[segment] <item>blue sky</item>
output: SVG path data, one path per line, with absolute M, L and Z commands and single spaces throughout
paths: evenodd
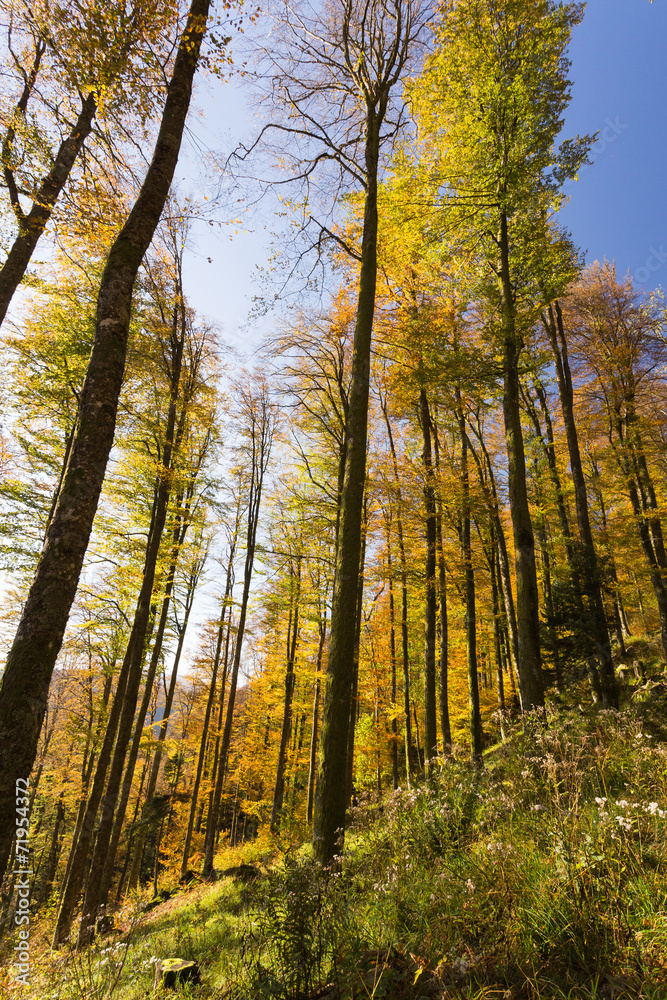
M 616 260 L 619 273 L 636 272 L 648 289 L 667 279 L 667 0 L 589 0 L 584 22 L 576 29 L 571 49 L 573 92 L 563 136 L 600 131 L 601 137 L 593 152 L 594 163 L 582 171 L 578 182 L 567 187 L 570 200 L 560 217 L 590 261 L 606 257 Z M 262 332 L 275 324 L 275 315 L 261 322 L 246 323 L 252 297 L 258 290 L 253 280 L 257 265 L 266 264 L 273 229 L 278 227 L 267 206 L 245 225 L 250 232 L 233 235 L 236 226 L 221 229 L 200 224 L 194 228 L 195 250 L 187 260 L 186 281 L 191 301 L 199 311 L 220 323 L 223 339 L 246 355 L 260 344 Z M 215 79 L 197 95 L 201 114 L 191 124 L 200 148 L 229 149 L 255 133 L 251 92 L 239 82 L 222 85 Z M 211 582 L 200 591 L 186 645 L 188 655 L 197 643 L 196 625 L 216 611 Z M 196 187 L 201 158 L 191 145 L 177 173 L 183 191 Z M 663 264 L 651 272 L 646 261 L 652 265 L 665 250 Z M 215 579 L 213 564 L 208 569 Z
M 667 5 L 663 0 L 589 0 L 583 22 L 575 31 L 570 49 L 573 98 L 566 119 L 565 134 L 600 132 L 601 136 L 593 151 L 593 164 L 582 170 L 578 182 L 566 187 L 571 200 L 560 217 L 590 261 L 604 258 L 615 259 L 619 275 L 629 270 L 647 289 L 667 282 Z
M 564 135 L 601 132 L 592 154 L 593 164 L 582 169 L 578 181 L 567 186 L 570 203 L 561 211 L 561 219 L 589 261 L 606 257 L 615 260 L 620 275 L 630 270 L 639 284 L 651 289 L 667 280 L 667 0 L 589 0 L 583 23 L 575 29 L 571 50 L 572 101 L 567 114 Z M 274 318 L 247 324 L 247 315 L 257 287 L 253 283 L 257 265 L 266 264 L 272 230 L 277 226 L 268 207 L 247 225 L 251 232 L 232 237 L 201 225 L 197 231 L 198 252 L 190 260 L 186 277 L 192 301 L 200 311 L 221 323 L 224 338 L 241 350 L 258 346 L 262 331 L 272 324 Z M 241 82 L 222 85 L 215 82 L 198 98 L 203 113 L 193 129 L 207 146 L 232 148 L 239 140 L 252 136 L 252 96 Z M 198 167 L 191 151 L 188 164 L 183 165 L 182 176 L 192 178 Z

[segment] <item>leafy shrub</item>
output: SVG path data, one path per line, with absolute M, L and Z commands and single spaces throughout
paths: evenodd
M 242 994 L 252 996 L 267 996 L 290 1000 L 306 997 L 323 987 L 340 971 L 340 962 L 344 951 L 350 947 L 354 937 L 350 935 L 350 907 L 344 891 L 345 882 L 340 872 L 323 869 L 310 855 L 287 852 L 281 865 L 276 866 L 257 887 L 251 916 L 243 938 L 241 962 L 245 969 L 245 981 L 240 989 Z

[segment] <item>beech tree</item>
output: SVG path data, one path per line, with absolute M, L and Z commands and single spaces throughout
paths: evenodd
M 230 672 L 225 721 L 216 767 L 217 772 L 212 783 L 214 787 L 207 819 L 203 874 L 207 878 L 213 870 L 214 852 L 218 829 L 222 790 L 231 741 L 235 702 L 256 550 L 259 519 L 263 490 L 277 426 L 277 412 L 270 399 L 268 382 L 259 378 L 256 385 L 237 383 L 238 402 L 242 424 L 243 441 L 239 448 L 239 461 L 243 463 L 241 474 L 245 489 L 246 523 L 243 584 L 232 664 Z M 182 875 L 187 870 L 187 849 L 183 852 Z
M 432 214 L 434 233 L 441 233 L 442 256 L 456 254 L 480 269 L 479 292 L 487 302 L 491 324 L 502 352 L 504 390 L 503 409 L 507 447 L 510 503 L 515 545 L 517 592 L 517 642 L 523 709 L 543 704 L 543 685 L 539 636 L 539 606 L 533 532 L 528 502 L 519 387 L 520 357 L 526 333 L 530 330 L 541 295 L 537 283 L 542 264 L 547 206 L 560 198 L 560 184 L 575 173 L 586 156 L 588 136 L 555 144 L 570 97 L 566 53 L 572 27 L 582 19 L 583 5 L 545 0 L 474 0 L 470 3 L 444 4 L 436 31 L 437 49 L 428 60 L 423 77 L 411 88 L 419 130 L 418 161 L 415 168 L 416 182 L 422 185 L 423 197 L 438 206 Z
M 563 381 L 572 399 L 572 379 L 569 373 L 565 337 L 571 338 L 579 373 L 588 383 L 604 408 L 607 425 L 607 436 L 628 494 L 642 551 L 647 564 L 659 612 L 662 646 L 667 657 L 667 561 L 660 503 L 645 438 L 651 437 L 648 394 L 655 393 L 667 355 L 661 331 L 664 323 L 658 303 L 644 297 L 632 287 L 630 277 L 617 281 L 614 266 L 607 262 L 588 268 L 564 303 L 564 314 L 558 306 L 548 328 L 554 352 L 560 347 L 559 383 Z M 593 539 L 586 544 L 582 533 L 582 542 L 590 553 Z
M 178 47 L 153 156 L 137 199 L 108 256 L 98 294 L 95 338 L 79 403 L 77 422 L 67 463 L 35 575 L 7 661 L 0 688 L 0 740 L 3 750 L 0 772 L 0 870 L 4 873 L 14 833 L 14 806 L 16 779 L 29 777 L 37 746 L 51 677 L 76 589 L 114 435 L 117 407 L 125 365 L 133 288 L 138 270 L 158 224 L 168 194 L 178 158 L 198 60 L 209 11 L 209 0 L 193 0 Z
M 14 0 L 9 6 L 6 36 L 5 68 L 12 85 L 5 88 L 6 99 L 0 108 L 3 184 L 16 231 L 0 271 L 0 325 L 61 195 L 91 133 L 96 147 L 86 172 L 96 171 L 95 159 L 108 157 L 110 148 L 117 157 L 128 136 L 151 120 L 159 99 L 177 25 L 174 7 L 163 0 L 137 0 L 129 6 L 116 0 L 101 7 L 86 0 L 39 0 L 35 3 Z M 79 197 L 78 211 L 84 210 L 84 199 Z
M 301 231 L 312 234 L 310 248 L 320 248 L 330 239 L 359 263 L 359 279 L 339 528 L 322 727 L 319 773 L 314 814 L 314 849 L 319 859 L 326 864 L 335 856 L 337 839 L 345 824 L 346 794 L 339 780 L 347 756 L 354 664 L 354 635 L 348 623 L 356 619 L 365 474 L 370 358 L 377 276 L 378 176 L 381 154 L 394 139 L 404 120 L 398 84 L 420 38 L 427 15 L 421 0 L 338 0 L 320 11 L 310 6 L 278 5 L 272 13 L 275 25 L 270 48 L 263 49 L 264 79 L 269 81 L 269 99 L 278 110 L 277 120 L 266 125 L 252 148 L 267 147 L 275 136 L 289 140 L 287 159 L 283 147 L 279 157 L 293 179 L 305 183 Z M 324 211 L 330 217 L 332 200 L 351 188 L 363 192 L 364 210 L 359 248 L 344 240 L 335 232 L 335 224 L 316 219 L 311 202 L 316 175 L 327 167 L 330 184 Z
M 279 90 L 293 123 L 270 126 L 309 146 L 309 151 L 298 160 L 297 173 L 308 179 L 319 163 L 334 162 L 340 171 L 341 185 L 350 182 L 364 191 L 364 218 L 360 250 L 351 250 L 361 266 L 351 376 L 345 463 L 340 506 L 340 525 L 333 593 L 326 689 L 324 699 L 319 772 L 314 813 L 314 848 L 320 861 L 330 863 L 337 850 L 337 839 L 345 824 L 346 792 L 339 778 L 346 766 L 354 665 L 354 630 L 349 628 L 357 613 L 363 496 L 365 475 L 370 356 L 377 272 L 377 185 L 381 151 L 396 133 L 397 125 L 391 114 L 392 99 L 424 20 L 419 4 L 410 0 L 380 0 L 367 4 L 344 0 L 319 13 L 285 7 L 279 21 L 290 55 L 280 65 Z M 317 242 L 332 232 L 322 224 L 317 227 Z
M 571 473 L 574 484 L 576 513 L 580 545 L 580 559 L 577 559 L 571 540 L 567 518 L 562 499 L 559 503 L 559 516 L 566 541 L 566 549 L 577 597 L 585 593 L 588 603 L 588 622 L 600 670 L 600 681 L 595 674 L 595 666 L 591 665 L 592 684 L 599 686 L 604 707 L 618 708 L 618 696 L 607 623 L 602 594 L 600 563 L 594 545 L 590 522 L 587 486 L 585 480 L 574 410 L 574 394 L 568 354 L 568 349 L 560 303 L 556 301 L 542 312 L 542 321 L 553 353 L 562 412 L 565 425 Z M 560 494 L 553 447 L 547 448 L 547 458 L 556 488 Z
M 406 779 L 409 786 L 414 768 L 410 697 L 410 672 L 408 618 L 408 590 L 407 565 L 403 518 L 403 501 L 397 456 L 387 398 L 380 390 L 379 398 L 390 448 L 393 477 L 390 495 L 395 504 L 396 511 L 401 587 L 401 648 L 403 675 L 406 770 Z
M 152 440 L 146 448 L 151 481 L 147 499 L 150 512 L 142 569 L 128 643 L 124 654 L 106 732 L 79 839 L 72 849 L 74 856 L 60 910 L 55 938 L 57 945 L 68 932 L 74 903 L 80 890 L 91 843 L 96 815 L 100 811 L 91 864 L 94 877 L 88 880 L 79 943 L 84 943 L 93 935 L 98 906 L 106 901 L 118 837 L 124 816 L 141 731 L 152 691 L 168 605 L 163 606 L 142 700 L 128 763 L 125 767 L 142 679 L 143 664 L 154 623 L 154 604 L 158 597 L 155 591 L 160 572 L 159 557 L 173 492 L 179 506 L 200 470 L 211 439 L 211 413 L 203 429 L 198 456 L 191 466 L 181 453 L 192 434 L 194 406 L 199 406 L 201 414 L 206 408 L 202 390 L 205 385 L 206 337 L 192 327 L 193 318 L 186 305 L 182 284 L 182 247 L 175 247 L 171 270 L 153 290 L 153 321 L 142 334 L 148 342 L 145 355 L 152 355 L 155 365 L 152 397 L 160 393 L 160 404 L 150 400 L 148 426 Z M 172 532 L 171 561 L 177 560 L 180 548 L 173 549 L 182 529 L 178 522 Z M 173 573 L 167 569 L 167 588 L 173 584 Z M 120 790 L 124 769 L 129 776 Z M 176 522 L 182 520 L 182 509 L 176 513 Z

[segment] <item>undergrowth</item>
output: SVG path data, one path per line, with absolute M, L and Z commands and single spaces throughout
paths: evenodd
M 343 855 L 329 871 L 319 868 L 306 845 L 291 845 L 275 864 L 255 846 L 236 853 L 234 861 L 259 861 L 263 876 L 250 886 L 228 880 L 192 893 L 146 917 L 129 918 L 119 934 L 80 956 L 42 957 L 32 995 L 49 1000 L 140 1000 L 165 995 L 152 989 L 153 964 L 158 957 L 186 957 L 201 963 L 202 985 L 182 988 L 180 996 L 237 1000 L 334 1000 L 357 997 L 414 1000 L 425 997 L 518 1000 L 667 999 L 667 703 L 660 697 L 622 712 L 548 708 L 545 718 L 531 717 L 506 742 L 488 750 L 479 770 L 459 750 L 433 763 L 428 778 L 415 787 L 399 789 L 380 801 L 366 801 L 354 809 Z
M 241 997 L 355 996 L 394 997 L 446 996 L 549 997 L 667 997 L 667 746 L 651 737 L 639 713 L 561 711 L 551 708 L 545 723 L 534 717 L 510 743 L 491 749 L 479 770 L 457 753 L 435 762 L 428 779 L 415 788 L 397 790 L 382 802 L 357 807 L 340 866 L 328 873 L 319 872 L 308 851 L 288 855 L 260 889 L 246 929 L 243 973 L 229 994 Z

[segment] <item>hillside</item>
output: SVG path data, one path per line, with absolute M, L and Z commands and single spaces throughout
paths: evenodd
M 139 897 L 117 914 L 117 929 L 82 954 L 41 952 L 30 995 L 6 984 L 2 997 L 34 996 L 43 1000 L 134 999 L 175 995 L 196 998 L 394 998 L 400 1000 L 427 998 L 591 998 L 665 1000 L 667 985 L 667 686 L 656 668 L 645 685 L 635 681 L 625 684 L 621 712 L 550 703 L 545 723 L 531 715 L 524 730 L 516 720 L 505 743 L 488 748 L 478 771 L 462 751 L 438 760 L 429 777 L 417 785 L 356 806 L 339 871 L 325 872 L 313 861 L 308 844 L 282 842 L 261 831 L 258 840 L 216 857 L 218 871 L 241 865 L 254 866 L 260 877 L 249 879 L 250 867 L 209 885 L 198 882 L 145 913 L 146 897 Z M 156 959 L 175 957 L 195 960 L 201 968 L 201 984 L 151 991 Z

